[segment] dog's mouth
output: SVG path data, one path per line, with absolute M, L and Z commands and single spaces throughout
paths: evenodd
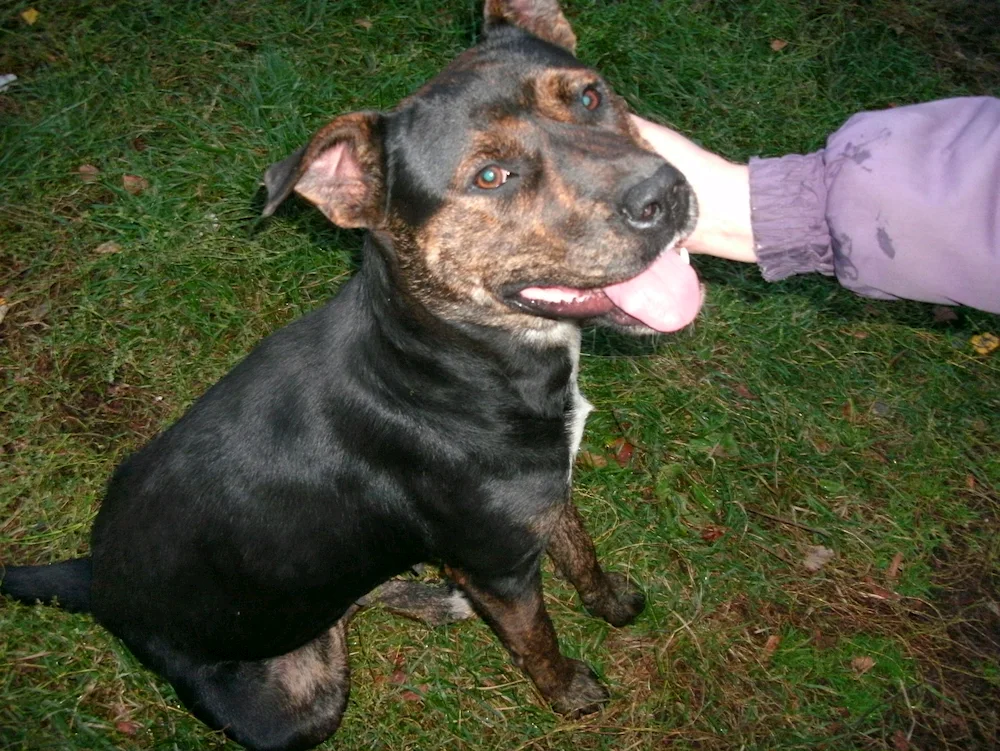
M 667 333 L 679 330 L 691 323 L 699 312 L 703 299 L 703 292 L 697 276 L 690 264 L 686 249 L 667 249 L 662 252 L 650 266 L 632 279 L 603 287 L 581 289 L 562 286 L 527 286 L 507 297 L 509 303 L 538 315 L 556 318 L 583 319 L 605 318 L 616 324 L 629 327 L 644 326 L 659 332 Z

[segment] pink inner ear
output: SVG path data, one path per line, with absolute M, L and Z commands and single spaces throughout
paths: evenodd
M 327 150 L 310 165 L 304 177 L 326 183 L 336 183 L 357 180 L 361 178 L 362 174 L 361 170 L 348 147 L 348 142 L 342 141 Z
M 325 151 L 310 164 L 296 185 L 295 191 L 317 206 L 336 224 L 343 227 L 356 227 L 367 226 L 371 217 L 365 217 L 364 212 L 373 197 L 364 170 L 357 160 L 350 139 L 337 143 Z

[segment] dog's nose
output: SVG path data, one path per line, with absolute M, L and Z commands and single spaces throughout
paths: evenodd
M 677 188 L 684 183 L 684 178 L 675 168 L 668 164 L 662 164 L 652 176 L 638 183 L 627 190 L 622 198 L 620 210 L 631 228 L 641 231 L 658 230 L 667 220 L 679 199 Z

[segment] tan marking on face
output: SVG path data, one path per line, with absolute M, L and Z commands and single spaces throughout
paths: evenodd
M 544 69 L 530 81 L 538 111 L 543 116 L 559 122 L 570 122 L 579 121 L 583 115 L 580 111 L 578 100 L 581 92 L 588 87 L 597 83 L 598 79 L 592 72 L 583 70 Z
M 636 269 L 643 241 L 621 228 L 615 204 L 623 170 L 616 160 L 644 144 L 637 140 L 623 102 L 612 94 L 591 70 L 542 69 L 526 79 L 522 88 L 532 108 L 520 116 L 501 106 L 487 118 L 481 130 L 472 134 L 439 210 L 417 231 L 400 220 L 389 225 L 402 271 L 401 280 L 411 294 L 429 309 L 444 318 L 506 327 L 515 330 L 548 330 L 556 322 L 511 308 L 501 298 L 506 284 L 545 284 L 582 288 L 602 286 L 628 277 L 621 270 Z M 514 184 L 493 189 L 473 189 L 475 177 L 484 167 L 494 165 L 511 170 Z M 600 90 L 603 107 L 610 107 L 613 118 L 602 112 L 597 119 L 578 105 L 579 93 L 591 85 Z M 575 185 L 564 167 L 574 160 L 573 149 L 590 164 L 592 183 Z

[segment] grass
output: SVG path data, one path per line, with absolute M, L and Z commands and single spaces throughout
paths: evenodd
M 546 709 L 482 623 L 429 631 L 374 610 L 357 617 L 351 636 L 354 682 L 350 711 L 331 749 L 990 749 L 1000 738 L 998 547 L 1000 535 L 1000 358 L 974 355 L 969 336 L 998 329 L 997 317 L 965 309 L 943 322 L 924 304 L 868 302 L 819 277 L 766 285 L 754 270 L 700 260 L 711 295 L 697 327 L 651 343 L 588 333 L 580 380 L 597 409 L 588 426 L 575 492 L 605 561 L 644 585 L 650 606 L 635 625 L 619 632 L 585 616 L 565 583 L 548 576 L 548 601 L 566 652 L 591 662 L 615 694 L 605 712 L 576 722 L 561 721 Z M 0 71 L 21 77 L 0 99 L 0 293 L 10 304 L 0 328 L 0 561 L 40 562 L 83 552 L 104 481 L 117 461 L 166 425 L 266 333 L 328 299 L 353 268 L 361 236 L 332 229 L 316 211 L 289 212 L 256 228 L 259 175 L 336 112 L 391 106 L 472 41 L 479 7 L 464 1 L 81 2 L 35 4 L 42 16 L 30 27 L 19 16 L 26 2 L 0 5 Z M 810 151 L 854 111 L 960 94 L 1000 93 L 995 10 L 988 0 L 578 1 L 567 3 L 584 58 L 601 69 L 639 112 L 672 124 L 731 158 Z M 182 710 L 171 690 L 86 617 L 4 603 L 0 615 L 0 742 L 11 749 L 187 749 L 225 746 Z M 802 563 L 816 545 L 836 552 L 821 570 L 810 574 Z M 135 196 L 123 188 L 123 175 L 141 176 L 150 186 Z M 634 449 L 624 467 L 614 460 L 624 441 Z M 95 180 L 83 180 L 80 165 L 96 167 Z

